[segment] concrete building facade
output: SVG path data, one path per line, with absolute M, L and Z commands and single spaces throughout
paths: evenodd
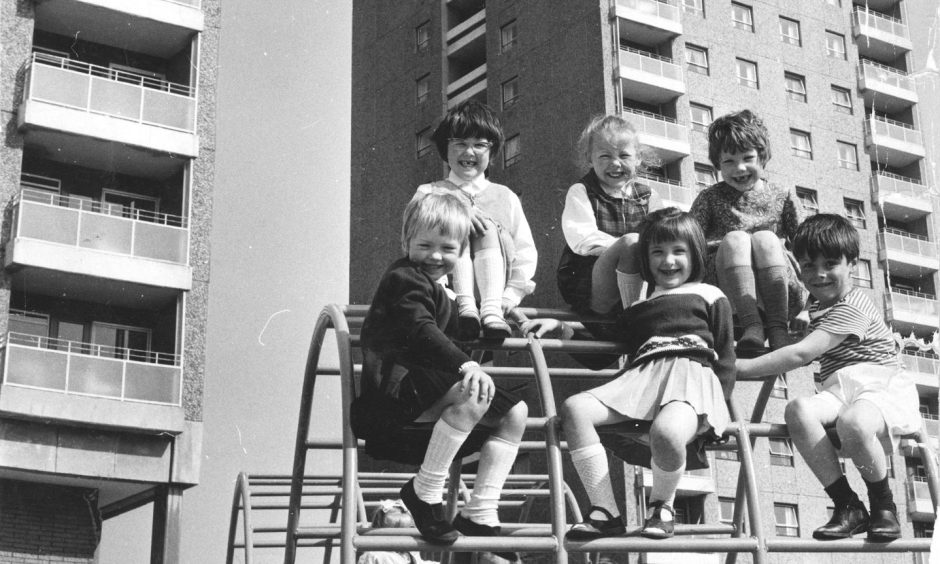
M 204 371 L 215 138 L 215 106 L 220 0 L 1 0 L 0 5 L 0 113 L 5 137 L 0 149 L 3 267 L 0 277 L 0 332 L 3 336 L 0 395 L 0 560 L 30 562 L 95 562 L 103 521 L 147 504 L 153 507 L 153 529 L 139 540 L 151 546 L 151 562 L 179 562 L 182 492 L 198 483 L 202 445 Z

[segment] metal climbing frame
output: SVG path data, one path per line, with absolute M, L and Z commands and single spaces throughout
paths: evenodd
M 382 497 L 393 497 L 410 474 L 360 473 L 358 467 L 359 445 L 348 423 L 349 406 L 356 394 L 356 380 L 363 368 L 353 360 L 359 344 L 358 331 L 368 308 L 364 306 L 329 305 L 321 312 L 312 337 L 304 376 L 292 476 L 238 476 L 232 509 L 227 562 L 232 562 L 235 549 L 244 548 L 246 564 L 252 563 L 252 549 L 283 546 L 285 564 L 294 564 L 299 547 L 322 546 L 327 562 L 338 544 L 342 564 L 354 564 L 357 550 L 441 551 L 447 561 L 451 552 L 496 551 L 540 552 L 553 554 L 556 563 L 564 563 L 576 554 L 600 552 L 726 552 L 731 563 L 739 552 L 750 553 L 756 564 L 766 562 L 768 552 L 928 552 L 930 539 L 902 539 L 889 543 L 872 543 L 859 539 L 822 542 L 809 539 L 766 538 L 757 502 L 758 498 L 752 451 L 755 437 L 788 437 L 785 425 L 760 423 L 774 380 L 765 378 L 749 422 L 743 422 L 733 401 L 729 406 L 733 420 L 725 435 L 735 439 L 740 466 L 733 524 L 676 525 L 676 537 L 659 541 L 636 536 L 637 527 L 631 527 L 626 536 L 582 542 L 565 541 L 566 505 L 576 522 L 581 519 L 576 503 L 562 478 L 561 453 L 563 449 L 551 381 L 557 377 L 574 377 L 607 381 L 616 371 L 549 367 L 545 353 L 621 353 L 620 345 L 610 342 L 512 338 L 499 341 L 479 341 L 471 344 L 476 355 L 484 351 L 505 351 L 528 354 L 530 367 L 486 367 L 494 379 L 509 376 L 534 378 L 543 415 L 529 418 L 526 432 L 542 434 L 543 440 L 524 440 L 520 450 L 543 451 L 547 467 L 545 475 L 512 475 L 503 498 L 515 495 L 549 497 L 550 523 L 504 524 L 504 536 L 494 538 L 462 537 L 451 546 L 443 547 L 423 541 L 414 529 L 370 529 L 367 519 L 368 506 Z M 317 376 L 340 376 L 343 425 L 341 440 L 310 440 L 313 402 Z M 342 474 L 329 476 L 305 476 L 308 451 L 324 449 L 342 450 Z M 914 437 L 927 471 L 930 493 L 936 508 L 938 496 L 937 462 L 923 430 Z M 459 460 L 452 467 L 447 505 L 452 515 L 456 512 L 458 495 L 472 476 L 461 476 Z M 286 527 L 256 527 L 251 514 L 268 509 L 287 510 Z M 319 365 L 327 333 L 333 330 L 338 351 L 338 368 Z M 524 308 L 522 312 L 531 317 L 553 317 L 575 322 L 579 321 L 568 311 Z M 301 511 L 327 511 L 326 523 L 313 526 L 301 525 Z M 729 535 L 722 538 L 688 538 L 688 535 Z

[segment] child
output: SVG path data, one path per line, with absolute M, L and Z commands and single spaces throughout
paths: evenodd
M 659 195 L 637 180 L 637 171 L 643 164 L 635 127 L 620 116 L 609 115 L 595 117 L 582 132 L 577 143 L 578 157 L 591 168 L 578 182 L 569 188 L 562 217 L 562 227 L 566 242 L 557 273 L 557 282 L 563 298 L 578 312 L 599 314 L 618 313 L 639 298 L 643 281 L 639 271 L 639 260 L 636 253 L 637 227 L 648 212 L 663 207 Z
M 401 500 L 383 500 L 374 512 L 371 524 L 372 528 L 405 528 L 413 526 L 413 519 Z M 430 561 L 423 560 L 417 552 L 368 551 L 362 554 L 357 560 L 357 564 L 431 564 Z
M 468 208 L 457 194 L 437 192 L 414 198 L 403 213 L 402 246 L 406 256 L 394 262 L 383 275 L 360 333 L 365 354 L 374 359 L 382 379 L 378 391 L 384 409 L 353 408 L 355 434 L 369 443 L 379 443 L 385 458 L 410 463 L 409 453 L 424 451 L 419 473 L 401 488 L 400 496 L 414 518 L 416 528 L 429 543 L 452 544 L 461 533 L 473 536 L 494 536 L 501 532 L 497 509 L 502 488 L 514 462 L 527 420 L 527 406 L 523 401 L 496 386 L 490 376 L 449 339 L 456 329 L 456 306 L 438 282 L 452 270 L 465 249 L 472 224 Z M 451 463 L 458 454 L 480 451 L 479 467 L 471 498 L 452 523 L 446 520 L 442 503 L 443 486 Z M 432 433 L 420 439 L 407 428 L 423 422 L 434 422 Z M 489 428 L 471 434 L 478 423 Z
M 730 303 L 718 288 L 701 282 L 704 270 L 705 241 L 701 229 L 690 215 L 672 207 L 651 212 L 641 224 L 638 247 L 643 279 L 655 288 L 650 297 L 632 304 L 621 316 L 618 328 L 628 348 L 631 362 L 618 378 L 602 386 L 573 396 L 562 404 L 563 427 L 574 466 L 586 490 L 591 506 L 587 520 L 573 526 L 566 537 L 577 541 L 622 534 L 626 530 L 614 499 L 605 450 L 596 427 L 631 420 L 650 422 L 647 446 L 634 444 L 624 449 L 622 437 L 610 448 L 625 461 L 653 468 L 653 480 L 648 516 L 640 534 L 653 539 L 673 536 L 675 512 L 672 507 L 679 479 L 686 468 L 707 467 L 703 449 L 706 440 L 718 440 L 730 420 L 726 404 L 734 384 L 733 330 Z M 525 327 L 530 330 L 554 329 L 552 320 L 534 320 Z
M 709 248 L 705 281 L 719 286 L 731 301 L 737 320 L 743 331 L 738 341 L 738 353 L 752 356 L 762 351 L 766 336 L 771 349 L 775 350 L 788 343 L 788 321 L 803 308 L 803 294 L 794 260 L 784 243 L 791 239 L 805 215 L 795 192 L 769 183 L 764 178 L 764 168 L 771 157 L 768 132 L 760 119 L 747 109 L 717 118 L 709 127 L 709 157 L 715 168 L 720 170 L 722 181 L 702 191 L 693 202 L 690 212 L 702 226 Z M 758 306 L 761 305 L 765 317 L 763 325 Z
M 738 376 L 755 377 L 783 373 L 816 360 L 820 363 L 821 391 L 814 396 L 795 399 L 786 406 L 785 417 L 792 440 L 833 501 L 835 509 L 830 521 L 814 531 L 814 538 L 823 540 L 845 538 L 866 530 L 870 540 L 883 541 L 899 538 L 900 529 L 887 475 L 885 452 L 897 445 L 898 436 L 920 429 L 917 392 L 913 383 L 899 364 L 897 346 L 879 311 L 862 291 L 853 288 L 852 273 L 859 255 L 859 234 L 846 218 L 831 214 L 819 214 L 807 219 L 796 233 L 793 246 L 801 271 L 801 278 L 811 294 L 809 334 L 801 341 L 754 359 L 737 361 Z M 835 447 L 827 436 L 826 428 L 833 426 L 837 429 L 842 452 L 852 458 L 867 486 L 871 517 L 843 475 Z
M 447 113 L 432 135 L 440 157 L 448 164 L 450 171 L 447 179 L 418 187 L 416 196 L 440 189 L 452 191 L 465 197 L 472 207 L 472 230 L 469 250 L 461 256 L 453 270 L 453 288 L 456 294 L 459 320 L 459 339 L 464 340 L 476 339 L 482 326 L 484 336 L 492 338 L 510 337 L 511 330 L 503 315 L 518 306 L 523 297 L 533 292 L 537 253 L 533 238 L 518 196 L 507 187 L 489 181 L 485 175 L 491 159 L 497 155 L 504 139 L 499 120 L 487 106 L 473 99 L 458 105 Z M 480 307 L 478 311 L 474 295 L 474 279 L 480 295 Z

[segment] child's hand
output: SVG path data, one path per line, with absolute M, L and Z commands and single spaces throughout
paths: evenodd
M 573 336 L 574 332 L 572 328 L 562 321 L 550 318 L 540 318 L 525 322 L 521 327 L 523 334 L 533 334 L 537 339 L 547 335 L 551 338 L 569 339 Z
M 478 237 L 482 235 L 487 229 L 484 216 L 482 211 L 475 207 L 471 208 L 471 222 L 472 224 L 471 235 Z
M 476 397 L 480 401 L 491 402 L 495 393 L 495 385 L 491 377 L 479 367 L 474 367 L 465 371 L 461 386 L 461 390 L 472 398 Z
M 790 323 L 790 329 L 794 331 L 801 332 L 805 332 L 809 326 L 810 320 L 808 311 L 802 310 Z

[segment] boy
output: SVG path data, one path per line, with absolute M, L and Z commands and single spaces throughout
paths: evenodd
M 786 406 L 785 417 L 793 442 L 834 503 L 835 509 L 830 521 L 813 532 L 814 539 L 825 540 L 847 538 L 866 530 L 870 540 L 885 542 L 900 537 L 900 528 L 888 480 L 885 453 L 890 452 L 900 436 L 920 428 L 917 390 L 899 363 L 897 346 L 880 313 L 864 293 L 853 287 L 852 276 L 859 254 L 859 234 L 846 218 L 831 214 L 819 214 L 806 220 L 798 229 L 794 239 L 794 252 L 801 268 L 801 279 L 812 296 L 809 305 L 809 334 L 801 341 L 751 360 L 736 360 L 737 376 L 743 378 L 779 374 L 818 360 L 820 364 L 820 391 L 814 396 L 795 399 Z M 841 471 L 836 448 L 827 436 L 826 429 L 835 426 L 843 454 L 851 458 L 867 486 L 871 512 L 870 516 Z

